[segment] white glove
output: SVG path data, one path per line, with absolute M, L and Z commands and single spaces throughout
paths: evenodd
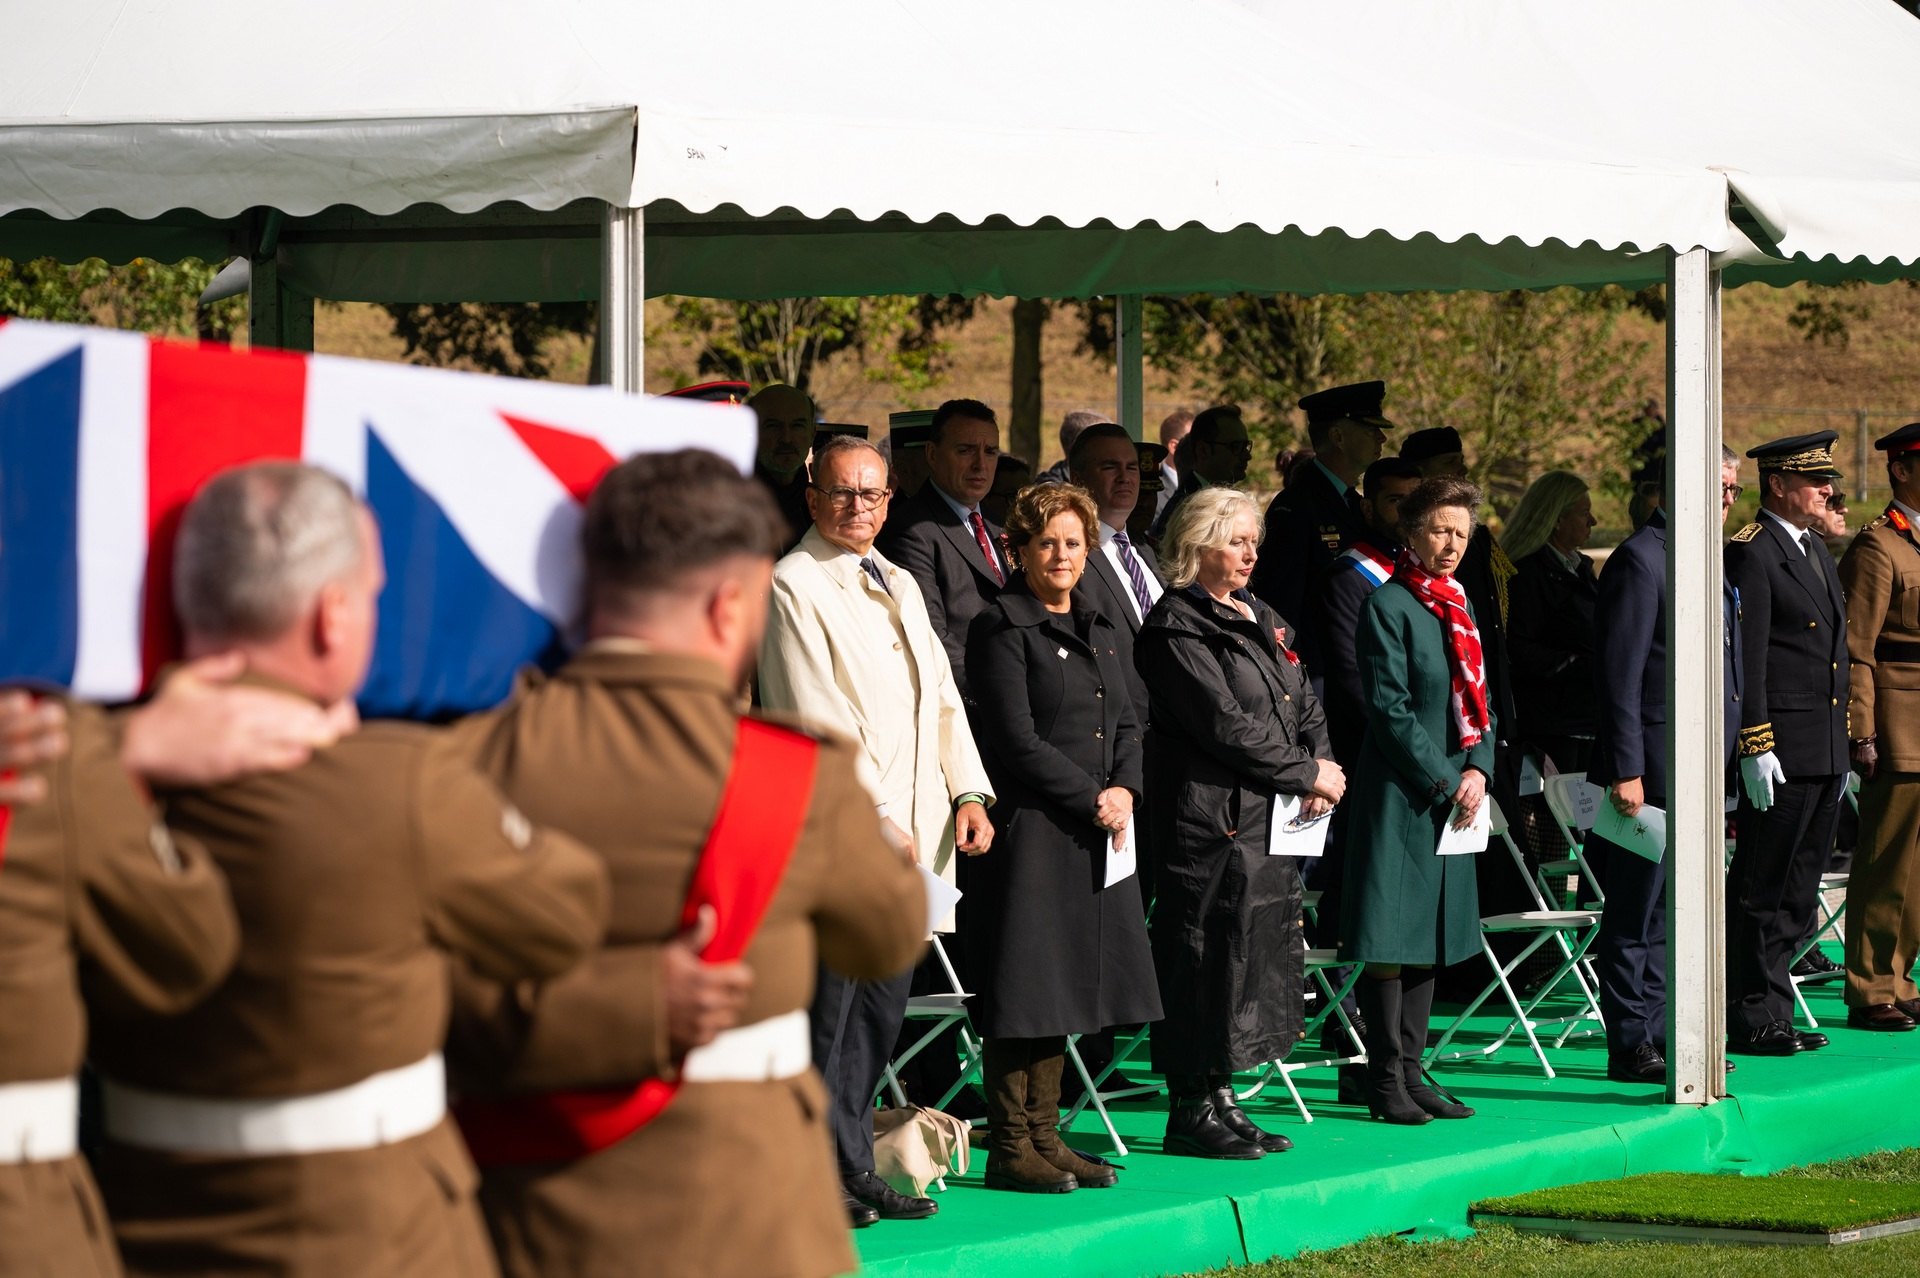
M 1750 804 L 1757 811 L 1766 811 L 1773 805 L 1774 785 L 1786 781 L 1784 771 L 1773 752 L 1769 750 L 1756 755 L 1743 757 L 1739 762 L 1743 785 Z

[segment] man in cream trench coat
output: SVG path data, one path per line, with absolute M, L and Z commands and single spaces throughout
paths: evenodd
M 808 500 L 815 524 L 775 568 L 772 607 L 760 662 L 760 700 L 770 710 L 794 712 L 816 727 L 858 742 L 857 770 L 890 837 L 949 885 L 955 879 L 954 856 L 985 852 L 993 835 L 985 811 L 993 796 L 945 653 L 914 578 L 873 550 L 873 540 L 887 515 L 886 466 L 876 449 L 862 440 L 837 436 L 816 454 Z M 933 1202 L 894 1195 L 873 1173 L 870 1102 L 905 1014 L 910 972 L 883 983 L 854 983 L 823 967 L 812 1011 L 814 1057 L 832 1095 L 836 1146 L 852 1224 L 870 1224 L 876 1215 L 906 1219 L 934 1214 Z M 951 917 L 934 920 L 936 930 L 951 931 Z

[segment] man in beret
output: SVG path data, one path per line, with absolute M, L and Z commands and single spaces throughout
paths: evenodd
M 1847 727 L 1849 665 L 1846 606 L 1838 573 L 1813 527 L 1822 524 L 1837 471 L 1831 453 L 1835 431 L 1779 439 L 1748 451 L 1760 467 L 1761 507 L 1758 520 L 1735 533 L 1725 552 L 1726 578 L 1740 595 L 1744 663 L 1739 741 L 1741 792 L 1737 817 L 1738 840 L 1727 883 L 1728 1051 L 1759 1055 L 1789 1055 L 1827 1045 L 1826 1036 L 1794 1029 L 1790 962 L 1815 908 L 1819 879 L 1833 841 L 1849 767 Z
M 1883 513 L 1860 530 L 1837 569 L 1845 593 L 1849 676 L 1847 717 L 1852 768 L 1861 776 L 1860 833 L 1849 878 L 1846 923 L 1846 997 L 1849 1026 L 1873 1030 L 1911 1030 L 1920 1020 L 1920 996 L 1911 974 L 1920 952 L 1920 903 L 1908 887 L 1920 869 L 1920 532 L 1920 423 L 1910 423 L 1875 443 L 1886 455 L 1892 499 Z
M 1386 383 L 1376 380 L 1319 391 L 1297 401 L 1306 415 L 1313 456 L 1268 507 L 1262 548 L 1249 587 L 1296 631 L 1293 646 L 1307 666 L 1316 694 L 1324 689 L 1325 666 L 1320 628 L 1307 603 L 1308 590 L 1323 582 L 1336 559 L 1368 532 L 1359 484 L 1368 466 L 1379 458 L 1392 423 L 1381 414 Z

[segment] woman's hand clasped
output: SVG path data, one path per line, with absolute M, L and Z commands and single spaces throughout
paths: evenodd
M 1465 829 L 1472 823 L 1486 794 L 1486 777 L 1476 769 L 1468 769 L 1463 774 L 1459 785 L 1451 797 L 1457 811 L 1451 824 L 1457 829 Z
M 1329 759 L 1318 759 L 1317 764 L 1317 775 L 1312 787 L 1312 797 L 1324 800 L 1329 808 L 1343 799 L 1347 782 L 1345 774 L 1340 765 Z M 1303 816 L 1308 814 L 1303 804 Z
M 1131 819 L 1133 812 L 1133 795 L 1123 787 L 1110 787 L 1097 794 L 1095 823 L 1102 829 L 1117 833 L 1124 828 Z

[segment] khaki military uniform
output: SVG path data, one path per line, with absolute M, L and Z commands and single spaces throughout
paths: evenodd
M 553 679 L 530 688 L 505 714 L 462 727 L 478 741 L 484 767 L 532 819 L 568 830 L 605 855 L 615 887 L 606 951 L 567 976 L 537 988 L 468 985 L 458 994 L 451 1048 L 456 1080 L 485 1094 L 624 1086 L 672 1071 L 658 989 L 659 945 L 673 936 L 729 770 L 740 711 L 723 672 L 711 663 L 606 640 L 590 647 Z M 632 1275 L 826 1275 L 854 1269 L 826 1125 L 827 1100 L 816 1072 L 769 1081 L 687 1082 L 661 1116 L 617 1144 L 568 1166 L 483 1168 L 482 1203 L 506 1274 L 599 1278 Z M 821 744 L 813 792 L 797 850 L 746 957 L 755 977 L 742 1027 L 809 1007 L 817 958 L 856 979 L 884 978 L 912 966 L 926 937 L 925 899 L 918 877 L 881 840 L 872 800 L 857 784 L 851 746 L 831 740 Z
M 1860 531 L 1838 565 L 1846 596 L 1849 658 L 1849 734 L 1854 737 L 1876 736 L 1878 760 L 1875 778 L 1863 784 L 1860 794 L 1860 837 L 1850 873 L 1846 919 L 1847 1002 L 1855 1007 L 1920 997 L 1911 975 L 1920 947 L 1920 549 L 1915 532 L 1898 528 L 1889 510 Z
M 232 1109 L 245 1102 L 278 1102 L 278 1113 L 348 1094 L 397 1077 L 442 1088 L 438 1058 L 448 1013 L 448 954 L 502 978 L 556 975 L 576 963 L 603 935 L 607 886 L 599 859 L 560 835 L 534 831 L 458 753 L 445 735 L 416 725 L 382 724 L 365 727 L 292 771 L 164 797 L 170 824 L 201 839 L 228 877 L 245 936 L 234 973 L 207 1001 L 177 1019 L 112 1016 L 98 1024 L 93 1057 L 103 1077 L 108 1144 L 98 1171 L 128 1270 L 135 1274 L 247 1274 L 461 1278 L 495 1271 L 474 1200 L 475 1171 L 435 1094 L 419 1131 L 399 1122 L 346 1145 L 313 1142 L 310 1120 L 295 1153 L 227 1142 L 210 1153 L 201 1139 L 156 1141 L 132 1103 L 159 1094 L 172 1113 Z
M 87 1030 L 81 990 L 102 1004 L 175 1012 L 211 989 L 230 968 L 240 941 L 224 878 L 192 842 L 172 840 L 120 767 L 115 736 L 99 712 L 76 704 L 69 708 L 70 755 L 49 769 L 47 798 L 15 810 L 0 861 L 0 1092 L 34 1111 L 35 1127 L 65 1124 L 60 1138 L 71 1147 L 73 1117 L 63 1104 L 82 1059 Z M 121 1272 L 100 1198 L 85 1164 L 78 1156 L 37 1157 L 50 1133 L 8 1127 L 0 1136 L 11 1148 L 0 1148 L 0 1276 L 84 1278 Z

